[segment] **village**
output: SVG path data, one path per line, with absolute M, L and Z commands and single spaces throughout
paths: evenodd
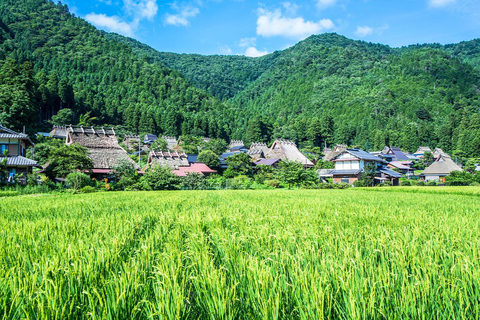
M 442 185 L 446 185 L 449 175 L 463 172 L 461 165 L 457 164 L 452 157 L 441 149 L 421 145 L 415 153 L 402 152 L 401 148 L 386 146 L 382 150 L 368 152 L 359 148 L 338 144 L 330 148 L 324 148 L 322 154 L 314 154 L 300 151 L 295 142 L 288 140 L 276 139 L 270 146 L 262 142 L 255 142 L 247 146 L 240 140 L 232 140 L 228 145 L 222 139 L 214 151 L 202 149 L 201 144 L 207 145 L 214 141 L 208 138 L 199 138 L 187 151 L 185 142 L 170 136 L 158 136 L 154 134 L 138 135 L 125 135 L 121 139 L 113 127 L 69 126 L 54 126 L 49 133 L 38 133 L 45 138 L 65 146 L 77 145 L 81 146 L 90 160 L 88 167 L 71 167 L 72 172 L 82 172 L 94 181 L 102 181 L 112 184 L 117 181 L 114 174 L 120 164 L 132 168 L 137 178 L 160 167 L 178 177 L 197 176 L 202 178 L 223 176 L 230 178 L 241 176 L 253 178 L 255 174 L 261 173 L 263 179 L 254 179 L 277 188 L 283 182 L 293 185 L 305 185 L 357 186 Z M 35 160 L 27 157 L 27 151 L 35 158 L 35 145 L 28 135 L 0 126 L 0 144 L 3 157 L 2 162 L 4 173 L 2 178 L 7 185 L 17 183 L 21 185 L 27 184 L 29 175 L 36 175 L 35 181 L 41 183 L 40 175 L 47 172 L 52 162 L 51 158 L 42 164 Z M 286 178 L 282 180 L 276 172 L 287 167 L 289 163 L 297 166 L 297 172 L 287 168 Z M 66 177 L 58 174 L 51 179 L 61 183 L 66 182 Z M 471 173 L 480 172 L 480 164 L 475 164 Z

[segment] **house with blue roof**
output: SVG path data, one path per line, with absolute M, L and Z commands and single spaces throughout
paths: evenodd
M 351 184 L 360 179 L 361 175 L 364 171 L 366 166 L 369 164 L 373 164 L 376 172 L 375 179 L 376 184 L 388 181 L 392 182 L 392 185 L 398 185 L 398 180 L 402 175 L 399 173 L 389 169 L 387 167 L 388 162 L 368 152 L 358 149 L 346 149 L 331 159 L 335 164 L 335 169 L 330 172 L 334 183 L 346 183 Z

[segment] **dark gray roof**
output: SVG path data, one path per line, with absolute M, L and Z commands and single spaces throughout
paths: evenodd
M 384 162 L 385 164 L 385 161 L 376 156 L 369 153 L 360 149 L 347 149 L 344 151 L 348 152 L 358 158 L 362 160 L 368 160 L 373 161 Z
M 356 175 L 360 173 L 362 171 L 359 169 L 355 169 L 353 170 L 334 170 L 330 172 L 330 174 L 335 175 Z
M 189 163 L 196 163 L 198 160 L 198 155 L 194 154 L 187 154 L 187 158 Z
M 7 157 L 7 166 L 39 166 L 37 162 L 33 160 L 26 158 L 22 156 L 11 156 Z
M 0 126 L 0 138 L 15 139 L 20 139 L 27 140 L 33 147 L 33 142 L 29 139 L 28 135 L 23 133 L 18 133 L 5 127 L 1 125 Z
M 380 169 L 380 172 L 392 177 L 397 178 L 403 177 L 401 176 L 403 175 L 395 171 L 387 169 Z
M 264 165 L 271 166 L 275 164 L 276 163 L 282 159 L 274 158 L 272 159 L 260 159 L 257 163 L 256 161 L 256 165 Z

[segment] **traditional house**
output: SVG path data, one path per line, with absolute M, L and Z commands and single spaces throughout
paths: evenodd
M 58 139 L 66 140 L 67 134 L 67 127 L 65 126 L 53 126 L 53 128 L 50 132 L 49 134 L 51 138 Z
M 140 136 L 138 135 L 125 135 L 123 142 L 123 144 L 128 148 L 126 149 L 130 151 L 132 150 L 136 152 L 138 152 L 140 147 L 141 148 L 143 149 L 141 145 L 140 144 Z
M 391 156 L 392 161 L 405 161 L 409 160 L 407 156 L 403 153 L 401 149 L 397 147 L 390 147 L 386 146 L 382 151 L 382 155 L 387 155 Z
M 228 148 L 229 152 L 247 151 L 247 149 L 242 140 L 232 140 L 230 143 Z
M 171 136 L 162 136 L 162 140 L 163 139 L 167 142 L 167 146 L 170 150 L 174 150 L 177 145 L 178 145 L 178 141 L 175 137 Z
M 324 148 L 323 152 L 324 156 L 323 156 L 322 160 L 326 161 L 330 161 L 336 156 L 345 150 L 346 150 L 347 146 L 346 145 L 338 144 L 332 149 L 326 148 Z
M 290 161 L 296 161 L 302 163 L 306 168 L 310 167 L 314 167 L 314 164 L 303 154 L 299 151 L 295 143 L 289 140 L 277 139 L 273 144 L 269 150 L 265 155 L 265 159 L 280 159 Z
M 433 154 L 432 150 L 428 147 L 419 147 L 418 149 L 413 155 L 418 158 L 423 158 L 425 152 L 429 152 Z
M 130 158 L 125 150 L 119 145 L 114 128 L 99 128 L 79 126 L 68 126 L 66 129 L 67 134 L 66 143 L 68 145 L 75 143 L 85 147 L 89 150 L 89 156 L 93 162 L 93 166 L 90 171 L 93 177 L 97 178 L 101 178 L 110 173 L 113 167 L 115 167 L 121 160 L 126 161 L 134 165 L 137 170 L 139 169 L 138 165 Z
M 440 155 L 432 164 L 423 171 L 420 175 L 426 181 L 436 181 L 445 182 L 445 177 L 449 175 L 453 171 L 461 171 L 462 169 L 447 155 Z
M 21 183 L 26 183 L 26 174 L 32 173 L 33 167 L 40 167 L 37 162 L 26 157 L 26 149 L 35 146 L 26 133 L 18 133 L 0 125 L 0 161 L 5 160 L 4 152 L 8 151 L 6 166 L 9 173 L 8 181 L 13 181 L 14 177 L 18 175 Z
M 375 171 L 375 179 L 376 183 L 387 181 L 391 181 L 393 185 L 398 185 L 398 180 L 401 176 L 401 174 L 387 168 L 386 169 L 387 162 L 384 160 L 365 151 L 358 149 L 346 149 L 331 160 L 335 163 L 335 169 L 329 173 L 333 178 L 334 183 L 347 183 L 352 184 L 359 179 L 367 164 L 372 164 Z
M 269 149 L 266 143 L 252 143 L 249 150 L 248 150 L 247 154 L 249 154 L 251 158 L 255 161 L 258 161 L 259 159 L 263 159 L 265 158 L 265 154 L 269 151 Z
M 444 156 L 451 157 L 440 148 L 435 148 L 433 152 L 433 156 L 435 160 L 439 158 L 439 157 L 443 155 Z
M 171 167 L 173 169 L 177 169 L 180 167 L 188 167 L 189 163 L 187 154 L 183 153 L 166 151 L 167 152 L 159 151 L 150 151 L 148 159 L 148 166 L 152 166 L 156 165 L 165 166 Z

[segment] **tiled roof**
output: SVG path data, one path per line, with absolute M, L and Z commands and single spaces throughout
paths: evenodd
M 39 166 L 37 162 L 33 160 L 26 158 L 22 156 L 11 156 L 7 157 L 7 166 Z M 2 158 L 0 158 L 0 159 L 4 159 Z
M 384 160 L 368 152 L 358 149 L 346 149 L 346 150 L 336 155 L 332 160 L 336 159 L 339 156 L 345 152 L 347 152 L 359 159 L 362 160 L 366 160 L 375 161 L 379 162 L 386 163 Z
M 209 168 L 206 164 L 202 163 L 193 163 L 189 165 L 191 166 L 183 167 L 178 167 L 178 169 L 174 170 L 172 172 L 178 176 L 185 176 L 189 173 L 196 173 L 204 175 L 206 173 L 215 173 L 218 171 Z
M 18 139 L 27 140 L 33 147 L 33 144 L 31 140 L 29 138 L 27 134 L 22 133 L 18 133 L 5 127 L 1 125 L 0 126 L 0 138 L 14 139 Z
M 392 170 L 386 169 L 380 169 L 380 172 L 392 177 L 397 178 L 403 177 L 401 176 L 403 175 L 399 173 Z
M 273 165 L 282 159 L 277 159 L 273 158 L 275 159 L 262 159 L 257 162 L 256 161 L 256 165 L 265 165 L 269 166 Z
M 355 169 L 353 170 L 334 170 L 330 172 L 330 174 L 335 175 L 356 175 L 360 173 L 362 171 L 359 169 Z

